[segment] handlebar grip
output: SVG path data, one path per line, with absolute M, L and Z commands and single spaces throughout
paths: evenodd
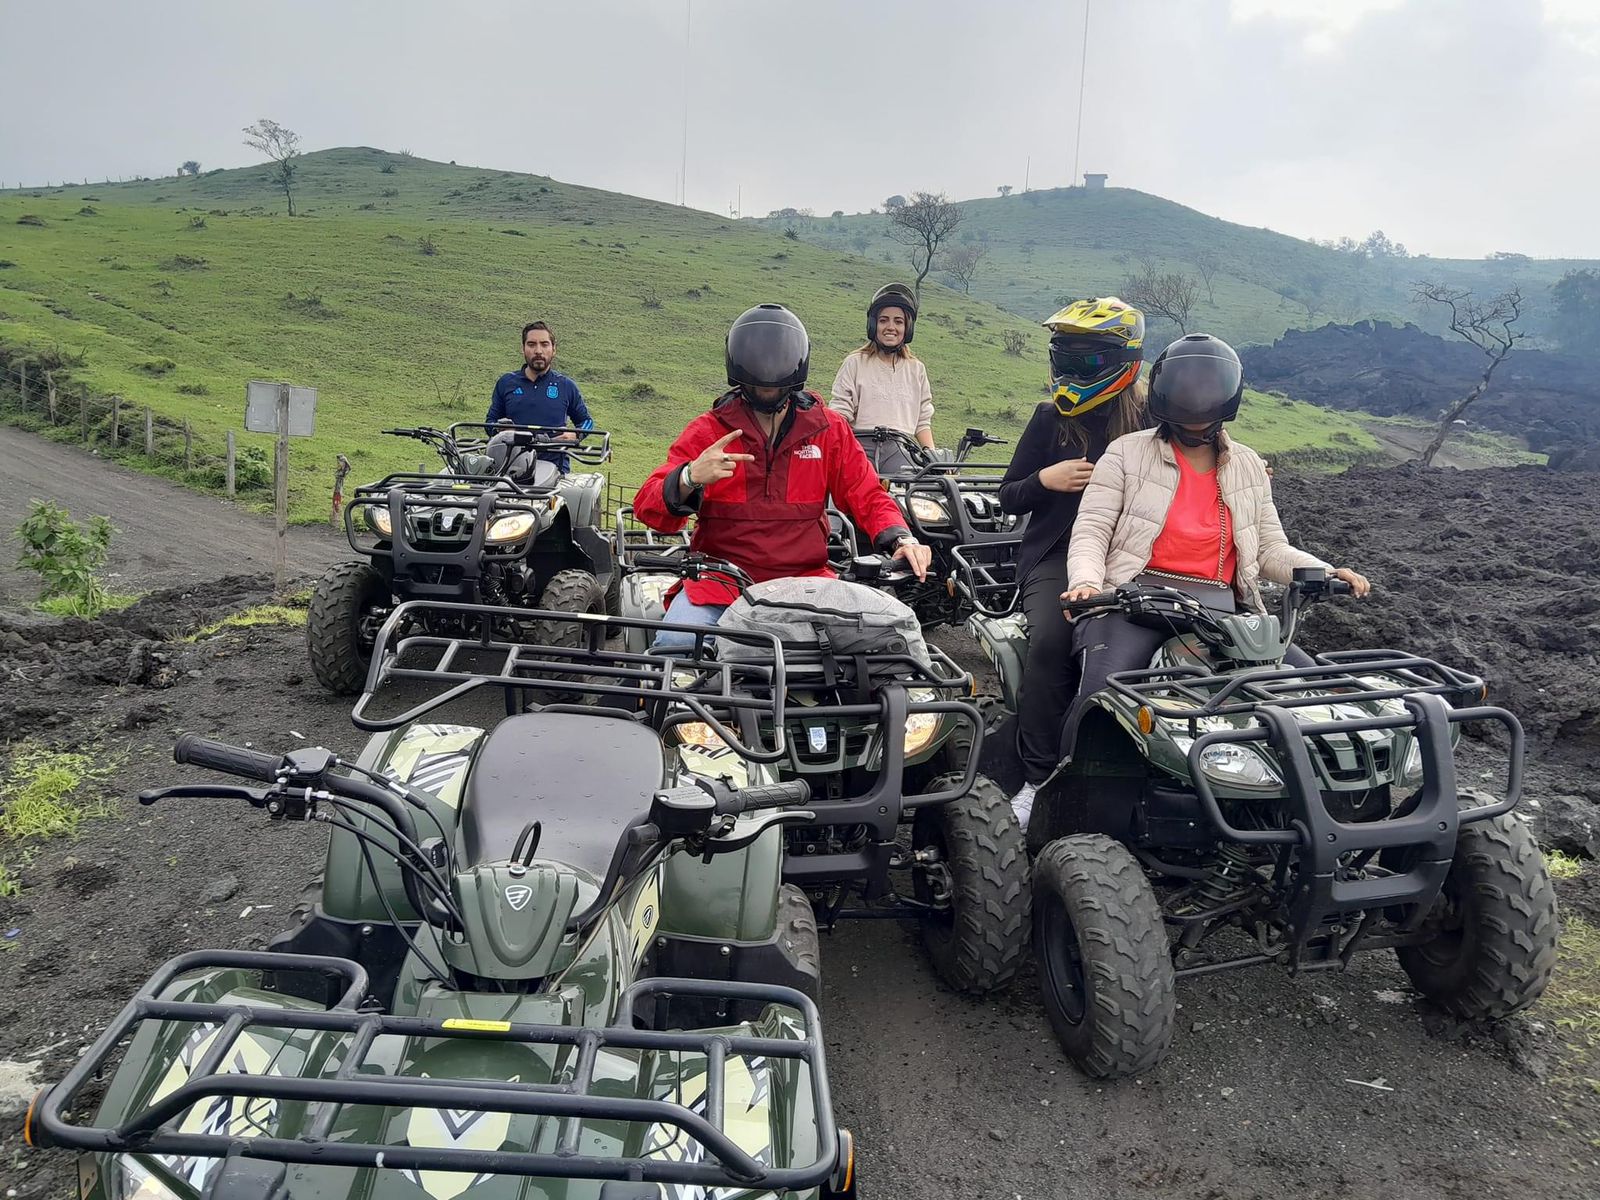
M 738 811 L 747 813 L 763 809 L 778 808 L 808 803 L 813 799 L 810 785 L 800 779 L 773 784 L 742 788 L 737 794 Z
M 1062 600 L 1061 605 L 1064 612 L 1071 613 L 1083 612 L 1095 608 L 1108 606 L 1117 602 L 1117 594 L 1113 591 L 1105 591 L 1084 599 L 1076 600 Z
M 181 764 L 190 764 L 236 776 L 268 782 L 275 782 L 277 771 L 283 761 L 282 756 L 276 756 L 204 738 L 194 734 L 184 734 L 178 740 L 173 749 L 174 761 Z
M 647 554 L 635 554 L 631 556 L 632 565 L 637 569 L 648 570 L 658 570 L 674 573 L 682 573 L 685 565 L 685 560 L 680 556 L 657 555 Z

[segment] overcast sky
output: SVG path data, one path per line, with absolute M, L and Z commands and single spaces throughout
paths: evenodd
M 277 0 L 262 6 L 198 0 L 0 0 L 0 185 L 170 172 L 191 157 L 208 169 L 252 162 L 239 128 L 266 115 L 302 133 L 304 149 L 364 144 L 672 200 L 678 195 L 687 86 L 687 202 L 725 213 L 740 195 L 746 216 L 785 206 L 862 211 L 890 193 L 940 189 L 960 198 L 993 195 L 996 185 L 1063 186 L 1073 171 L 1086 0 L 458 0 L 454 4 Z M 1378 227 L 1416 252 L 1469 257 L 1503 249 L 1545 256 L 1600 256 L 1600 0 L 1091 0 L 1080 168 L 1228 219 L 1307 237 L 1360 236 Z

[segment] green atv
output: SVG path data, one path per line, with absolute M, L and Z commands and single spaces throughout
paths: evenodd
M 308 611 L 307 648 L 314 677 L 331 693 L 356 694 L 366 680 L 376 634 L 398 604 L 419 599 L 570 612 L 601 612 L 614 590 L 614 560 L 603 528 L 605 477 L 595 471 L 564 473 L 551 458 L 559 456 L 594 467 L 610 460 L 610 436 L 607 432 L 499 424 L 456 423 L 441 431 L 429 427 L 385 430 L 386 434 L 416 439 L 436 450 L 443 465 L 437 473 L 398 472 L 356 490 L 344 512 L 346 536 L 359 558 L 332 566 L 314 587 Z M 507 634 L 522 630 L 531 641 L 543 642 L 572 632 L 564 623 L 538 625 L 532 616 L 521 614 L 502 623 Z M 447 633 L 460 628 L 452 616 L 429 612 L 429 632 Z
M 437 1200 L 661 1200 L 662 1196 L 821 1199 L 854 1196 L 852 1138 L 834 1122 L 818 1012 L 817 932 L 805 899 L 779 882 L 783 826 L 811 818 L 794 808 L 810 791 L 793 783 L 741 788 L 687 773 L 661 740 L 674 719 L 704 721 L 738 751 L 741 714 L 783 727 L 782 660 L 775 638 L 751 636 L 752 663 L 713 671 L 723 686 L 678 690 L 660 661 L 604 649 L 621 625 L 608 618 L 537 612 L 539 620 L 575 624 L 581 649 L 493 640 L 501 610 L 457 605 L 447 614 L 401 605 L 378 636 L 372 682 L 352 716 L 375 735 L 354 763 L 317 748 L 273 756 L 185 735 L 175 759 L 265 785 L 198 783 L 144 792 L 140 802 L 203 797 L 243 801 L 277 821 L 317 821 L 331 827 L 322 900 L 263 952 L 195 951 L 163 964 L 64 1079 L 36 1097 L 25 1126 L 31 1145 L 79 1150 L 83 1200 L 372 1200 L 429 1196 Z M 510 699 L 558 691 L 578 658 L 604 696 L 656 712 L 660 729 L 623 711 L 550 705 L 506 717 L 491 730 L 419 719 L 479 688 L 505 688 Z M 389 681 L 435 685 L 433 694 L 405 713 L 373 716 L 374 693 Z M 394 636 L 431 616 L 478 622 L 480 637 Z
M 783 880 L 804 890 L 827 929 L 849 918 L 916 920 L 932 965 L 946 986 L 975 996 L 1008 986 L 1025 959 L 1029 924 L 1028 872 L 1023 839 L 1003 792 L 977 769 L 983 743 L 983 718 L 971 702 L 973 677 L 937 647 L 923 642 L 915 612 L 892 597 L 898 588 L 918 586 L 911 572 L 874 555 L 857 556 L 840 579 L 772 580 L 754 585 L 740 567 L 687 549 L 637 538 L 622 545 L 624 615 L 659 619 L 664 593 L 680 579 L 717 578 L 744 593 L 716 627 L 667 626 L 696 634 L 695 656 L 707 654 L 726 667 L 744 659 L 743 643 L 727 627 L 736 614 L 783 636 L 787 706 L 782 730 L 748 712 L 742 717 L 753 733 L 785 747 L 769 758 L 729 753 L 719 732 L 696 720 L 683 723 L 670 735 L 682 754 L 703 762 L 708 774 L 730 769 L 741 782 L 795 781 L 810 788 L 813 822 L 786 830 Z M 776 589 L 816 584 L 829 595 L 821 608 L 773 601 Z M 873 627 L 867 609 L 900 614 L 898 627 Z M 645 653 L 642 637 L 631 648 Z
M 1305 607 L 1350 589 L 1321 570 L 1300 570 L 1285 590 L 1279 615 L 1213 613 L 1180 589 L 1131 585 L 1063 606 L 1080 619 L 1111 611 L 1173 633 L 1147 669 L 1113 675 L 1084 718 L 1073 751 L 1036 798 L 1027 840 L 1033 854 L 1033 941 L 1048 1014 L 1066 1054 L 1092 1076 L 1115 1077 L 1147 1070 L 1168 1048 L 1175 1016 L 1174 980 L 1234 967 L 1277 962 L 1293 971 L 1344 969 L 1358 952 L 1392 948 L 1417 991 L 1462 1020 L 1496 1019 L 1527 1007 L 1543 992 L 1555 963 L 1558 928 L 1554 893 L 1542 855 L 1525 825 L 1511 815 L 1521 792 L 1525 740 L 1514 715 L 1486 705 L 1483 680 L 1425 658 L 1387 649 L 1323 653 L 1310 668 L 1283 664 Z M 1508 742 L 1508 768 L 1502 799 L 1460 789 L 1453 755 L 1464 724 L 1500 725 Z M 976 616 L 968 624 L 1000 674 L 1003 707 L 1015 714 L 1027 636 L 1021 616 Z M 997 735 L 989 741 L 1002 750 L 1015 742 Z

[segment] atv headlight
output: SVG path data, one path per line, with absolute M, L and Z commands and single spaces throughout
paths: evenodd
M 926 749 L 936 735 L 939 725 L 939 713 L 913 713 L 908 715 L 903 740 L 903 753 L 909 759 Z M 908 700 L 914 703 L 931 701 L 935 699 L 934 691 L 927 689 L 913 689 L 907 692 Z
M 486 541 L 492 544 L 502 544 L 517 541 L 526 535 L 536 524 L 536 516 L 531 512 L 515 512 L 496 519 L 492 522 L 486 536 Z
M 392 536 L 392 525 L 390 512 L 385 505 L 370 505 L 365 508 L 364 513 L 365 523 L 369 529 L 386 538 Z
M 1422 753 L 1420 743 L 1416 739 L 1412 739 L 1398 777 L 1399 785 L 1408 787 L 1422 784 L 1424 774 Z
M 941 500 L 928 495 L 914 494 L 908 497 L 908 506 L 911 513 L 917 520 L 925 525 L 939 525 L 948 523 L 949 515 L 945 505 Z
M 1244 745 L 1224 743 L 1206 748 L 1200 755 L 1201 770 L 1213 781 L 1233 786 L 1258 787 L 1282 787 L 1282 779 L 1275 769 L 1256 751 Z
M 110 1200 L 180 1200 L 179 1194 L 154 1174 L 151 1170 L 134 1158 L 126 1156 L 118 1156 L 114 1159 L 115 1180 L 110 1192 Z
M 726 743 L 707 722 L 689 722 L 675 727 L 676 736 L 681 744 L 695 746 L 707 749 L 726 749 Z

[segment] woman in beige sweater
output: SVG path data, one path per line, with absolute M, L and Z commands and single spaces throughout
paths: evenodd
M 1238 355 L 1221 339 L 1195 333 L 1170 344 L 1154 362 L 1148 384 L 1148 410 L 1157 427 L 1116 438 L 1095 466 L 1079 506 L 1068 547 L 1066 599 L 1083 599 L 1150 574 L 1152 584 L 1211 586 L 1218 604 L 1264 611 L 1260 581 L 1290 582 L 1297 567 L 1325 568 L 1349 583 L 1358 597 L 1370 592 L 1368 580 L 1349 568 L 1335 568 L 1288 542 L 1272 498 L 1270 478 L 1258 454 L 1223 434 L 1222 424 L 1236 417 L 1244 389 Z M 1091 698 L 1114 672 L 1144 669 L 1169 633 L 1137 625 L 1119 612 L 1077 621 L 1073 648 L 1082 668 L 1078 694 L 1067 721 L 1061 748 L 1070 758 L 1079 722 Z M 1292 646 L 1284 661 L 1292 665 L 1309 665 L 1311 660 Z
M 868 431 L 878 427 L 891 428 L 912 437 L 927 451 L 935 447 L 931 424 L 934 408 L 926 367 L 909 349 L 915 331 L 916 301 L 907 285 L 891 283 L 877 291 L 867 309 L 868 342 L 845 358 L 834 380 L 830 407 L 844 417 L 854 429 Z M 909 467 L 897 453 L 895 462 L 877 461 L 880 475 Z

